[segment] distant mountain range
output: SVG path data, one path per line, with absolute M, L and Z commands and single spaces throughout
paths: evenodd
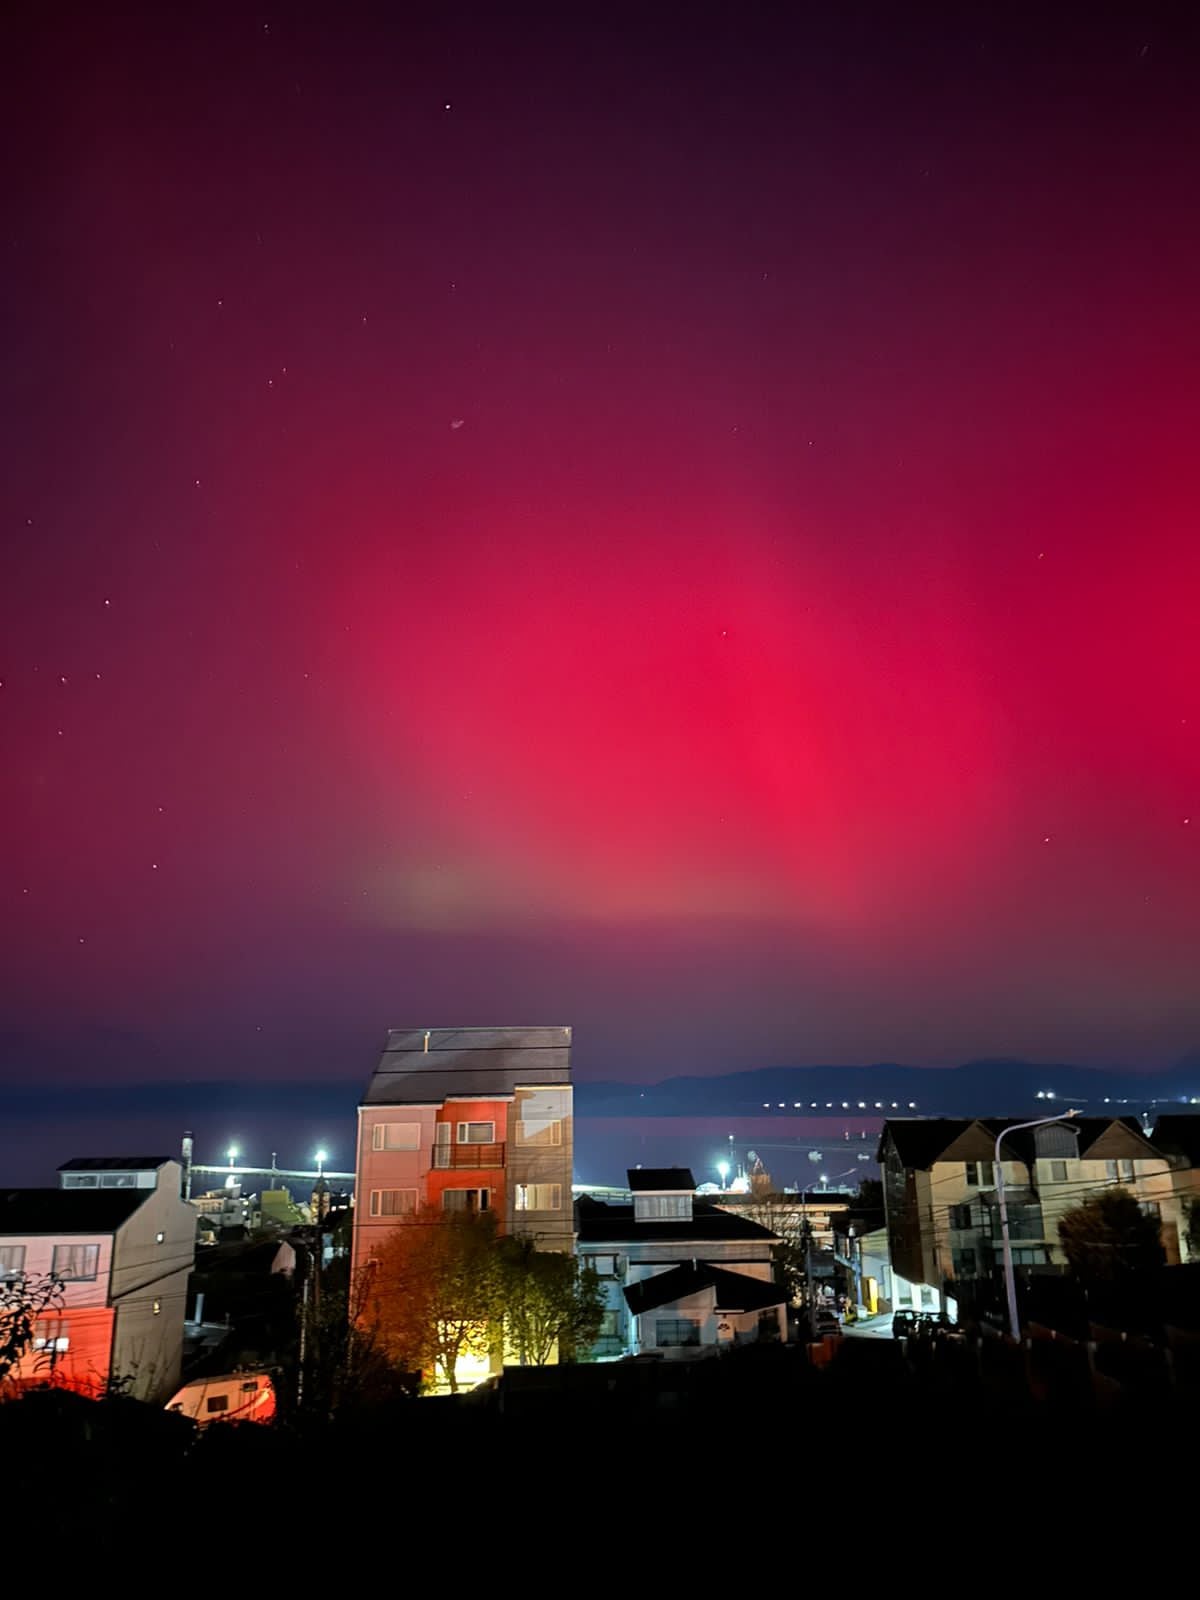
M 616 1082 L 576 1082 L 576 1115 L 601 1117 L 746 1116 L 784 1109 L 810 1116 L 858 1111 L 891 1111 L 896 1101 L 896 1114 L 953 1115 L 1010 1114 L 1040 1106 L 1040 1097 L 1052 1095 L 1055 1103 L 1086 1105 L 1090 1111 L 1125 1100 L 1133 1108 L 1155 1100 L 1178 1103 L 1200 1095 L 1200 1053 L 1163 1072 L 1150 1073 L 1008 1059 L 981 1059 L 943 1070 L 890 1063 L 862 1066 L 767 1067 L 710 1077 L 680 1076 L 651 1085 Z

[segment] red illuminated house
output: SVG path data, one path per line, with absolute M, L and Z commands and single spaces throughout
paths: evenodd
M 571 1031 L 569 1027 L 392 1029 L 359 1111 L 353 1265 L 356 1270 L 368 1263 L 378 1242 L 398 1220 L 430 1205 L 446 1210 L 493 1211 L 502 1229 L 531 1234 L 543 1248 L 571 1250 L 574 1242 L 571 1187 L 573 1154 L 570 1067 Z
M 0 1278 L 10 1283 L 51 1277 L 60 1283 L 59 1305 L 37 1324 L 33 1345 L 9 1381 L 24 1386 L 50 1381 L 87 1394 L 100 1394 L 112 1379 L 122 1379 L 136 1398 L 164 1401 L 179 1384 L 187 1283 L 194 1259 L 195 1213 L 181 1198 L 182 1168 L 166 1157 L 79 1158 L 60 1167 L 60 1188 L 0 1190 Z

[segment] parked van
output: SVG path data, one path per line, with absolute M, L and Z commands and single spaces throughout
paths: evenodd
M 165 1408 L 180 1413 L 202 1426 L 218 1421 L 267 1422 L 275 1416 L 276 1398 L 271 1378 L 268 1373 L 243 1372 L 197 1379 L 181 1388 Z

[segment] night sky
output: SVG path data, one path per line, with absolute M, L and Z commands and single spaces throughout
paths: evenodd
M 2 1082 L 89 1085 L 165 1079 L 345 1080 L 348 1114 L 389 1024 L 573 1022 L 578 1076 L 640 1078 L 764 1065 L 889 1059 L 940 1065 L 987 1053 L 1159 1066 L 1200 1045 L 1200 547 L 1196 511 L 1200 328 L 1200 35 L 1186 8 L 1057 8 L 907 5 L 211 6 L 15 6 L 5 33 L 0 661 Z

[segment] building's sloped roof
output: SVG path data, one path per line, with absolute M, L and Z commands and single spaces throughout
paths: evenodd
M 365 1105 L 439 1104 L 451 1096 L 485 1098 L 514 1094 L 516 1087 L 567 1086 L 570 1082 L 571 1027 L 495 1027 L 489 1028 L 391 1029 L 381 1058 L 363 1096 Z
M 1157 1117 L 1151 1140 L 1159 1151 L 1172 1157 L 1185 1159 L 1191 1167 L 1200 1167 L 1200 1115 L 1169 1113 Z
M 61 1172 L 86 1171 L 120 1171 L 157 1170 L 173 1158 L 166 1156 L 110 1156 L 106 1157 L 77 1157 L 62 1163 L 57 1170 Z
M 1018 1127 L 1031 1118 L 969 1118 L 887 1119 L 884 1124 L 877 1156 L 882 1161 L 889 1139 L 894 1145 L 905 1168 L 927 1169 L 941 1159 L 971 1160 L 992 1158 L 996 1138 L 1005 1128 Z M 1077 1137 L 1079 1158 L 1092 1160 L 1125 1157 L 1150 1160 L 1163 1154 L 1148 1138 L 1135 1117 L 1080 1116 L 1055 1124 Z M 1005 1139 L 1006 1158 L 1014 1158 L 1027 1164 L 1036 1154 L 1036 1129 L 1025 1128 Z
M 118 1189 L 106 1190 L 46 1188 L 0 1191 L 0 1235 L 29 1234 L 112 1233 L 156 1192 L 151 1189 Z
M 660 1168 L 642 1168 L 627 1169 L 628 1187 L 631 1192 L 693 1192 L 697 1188 L 691 1168 L 682 1167 Z
M 693 1215 L 690 1221 L 652 1220 L 636 1222 L 633 1206 L 608 1204 L 584 1195 L 579 1198 L 576 1207 L 577 1236 L 582 1243 L 619 1243 L 637 1240 L 658 1243 L 685 1242 L 701 1245 L 705 1242 L 732 1240 L 776 1241 L 778 1236 L 768 1228 L 746 1217 L 734 1215 L 700 1199 L 693 1201 Z
M 887 1118 L 882 1128 L 877 1158 L 882 1160 L 885 1147 L 889 1141 L 893 1144 L 903 1167 L 923 1169 L 931 1166 L 945 1148 L 972 1125 L 972 1119 L 930 1118 Z
M 630 1310 L 634 1315 L 675 1303 L 708 1288 L 715 1289 L 714 1311 L 747 1312 L 785 1304 L 788 1296 L 779 1286 L 745 1274 L 717 1267 L 702 1261 L 691 1261 L 628 1286 L 622 1291 Z

